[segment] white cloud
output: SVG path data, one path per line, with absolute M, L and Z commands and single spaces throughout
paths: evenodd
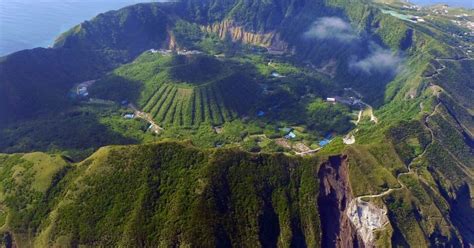
M 315 39 L 335 39 L 339 41 L 345 42 L 349 42 L 353 40 L 358 38 L 358 37 L 349 23 L 338 17 L 323 17 L 314 22 L 310 28 L 302 35 L 306 38 Z
M 395 53 L 388 49 L 385 49 L 377 45 L 372 44 L 369 55 L 362 59 L 358 60 L 356 59 L 349 64 L 350 68 L 360 70 L 368 74 L 377 73 L 385 73 L 387 72 L 396 73 L 401 70 L 402 59 L 399 55 Z

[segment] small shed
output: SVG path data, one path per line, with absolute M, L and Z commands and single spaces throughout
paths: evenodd
M 288 139 L 293 139 L 297 137 L 295 133 L 293 132 L 289 132 L 286 136 L 285 134 L 285 138 Z
M 282 75 L 277 72 L 273 72 L 272 71 L 271 76 L 277 78 L 281 78 L 286 77 Z

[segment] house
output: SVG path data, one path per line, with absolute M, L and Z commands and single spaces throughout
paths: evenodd
M 285 136 L 286 139 L 292 139 L 296 138 L 296 134 L 295 133 L 291 131 L 292 132 L 290 132 L 286 135 Z
M 126 119 L 132 119 L 136 116 L 133 114 L 125 114 L 124 117 Z
M 78 87 L 77 90 L 77 94 L 80 95 L 85 95 L 88 91 L 87 92 L 87 87 Z
M 319 145 L 321 147 L 323 147 L 329 144 L 330 142 L 330 140 L 325 139 L 321 141 L 320 140 Z
M 221 134 L 223 131 L 223 127 L 221 126 L 213 126 L 213 131 L 217 134 Z
M 267 48 L 267 52 L 271 55 L 281 55 L 285 54 L 285 50 L 274 48 Z
M 184 50 L 181 50 L 177 51 L 178 55 L 195 55 L 202 54 L 202 52 L 197 50 L 190 50 L 192 51 Z
M 330 133 L 326 134 L 326 135 L 323 140 L 319 142 L 319 146 L 322 147 L 323 147 L 329 144 L 332 140 L 334 136 L 333 133 Z
M 283 76 L 280 74 L 276 72 L 272 72 L 271 75 L 272 76 L 276 78 L 283 78 L 286 76 Z
M 329 98 L 329 96 L 326 100 L 327 102 L 331 102 L 335 103 L 336 102 L 336 98 Z

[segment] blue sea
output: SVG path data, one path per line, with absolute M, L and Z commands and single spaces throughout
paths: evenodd
M 153 2 L 161 0 L 0 0 L 0 56 L 6 55 L 13 52 L 25 49 L 40 47 L 47 47 L 53 44 L 55 38 L 61 33 L 67 30 L 75 25 L 92 18 L 98 14 L 109 10 L 118 9 L 123 7 L 141 2 Z M 446 3 L 453 6 L 460 6 L 470 8 L 474 8 L 473 4 L 474 0 L 408 0 L 411 2 L 423 5 L 439 3 Z
M 59 34 L 84 21 L 92 18 L 98 14 L 111 10 L 118 9 L 130 5 L 142 2 L 155 2 L 159 0 L 55 0 L 0 0 L 0 56 L 6 55 L 16 51 L 38 47 L 47 47 L 52 45 L 55 39 Z

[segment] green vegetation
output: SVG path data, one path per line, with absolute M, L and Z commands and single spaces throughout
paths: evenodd
M 349 109 L 341 104 L 336 104 L 326 103 L 319 99 L 308 105 L 308 109 L 309 115 L 310 120 L 308 122 L 312 125 L 311 127 L 322 132 L 336 131 L 338 133 L 344 133 L 352 127 L 351 118 L 349 115 Z
M 318 165 L 330 155 L 348 155 L 350 188 L 354 196 L 390 192 L 374 199 L 378 206 L 387 207 L 390 224 L 378 231 L 376 243 L 397 246 L 459 246 L 473 242 L 473 137 L 474 129 L 471 79 L 474 62 L 464 50 L 470 40 L 455 37 L 464 31 L 447 18 L 436 16 L 415 24 L 400 15 L 415 15 L 416 11 L 362 1 L 332 0 L 326 2 L 297 0 L 251 1 L 184 0 L 178 3 L 141 4 L 100 15 L 75 27 L 58 38 L 54 48 L 23 51 L 0 59 L 0 152 L 25 154 L 0 155 L 0 221 L 6 242 L 13 240 L 17 246 L 194 246 L 214 247 L 243 246 L 319 246 L 322 232 L 317 200 L 319 190 Z M 308 39 L 304 34 L 319 18 L 332 16 L 348 22 L 349 40 L 329 39 Z M 387 57 L 392 51 L 400 56 L 404 66 L 387 71 L 357 71 L 353 65 L 378 52 Z M 88 90 L 93 99 L 72 97 L 76 84 L 91 79 L 99 79 Z M 336 137 L 312 157 L 326 133 L 334 133 Z M 146 113 L 130 120 L 123 117 L 134 112 L 134 106 Z M 148 116 L 164 129 L 156 132 L 149 128 Z M 341 138 L 349 132 L 355 136 L 355 144 L 349 144 Z M 222 25 L 218 34 L 209 32 L 207 25 Z M 338 103 L 323 102 L 328 97 L 337 97 Z M 124 99 L 132 104 L 119 106 Z M 286 48 L 281 56 L 277 50 Z M 359 100 L 353 106 L 349 100 Z M 393 12 L 382 13 L 382 8 Z
M 0 169 L 1 185 L 0 198 L 2 209 L 2 217 L 4 224 L 1 229 L 3 232 L 10 231 L 14 233 L 14 237 L 18 245 L 25 245 L 28 243 L 21 243 L 26 240 L 28 231 L 37 229 L 46 216 L 48 209 L 50 209 L 58 194 L 58 189 L 61 189 L 61 183 L 58 182 L 70 167 L 69 163 L 62 157 L 57 155 L 48 155 L 41 153 L 34 153 L 23 155 L 0 155 Z
M 75 160 L 80 160 L 90 155 L 97 149 L 103 146 L 113 144 L 133 144 L 141 142 L 153 141 L 154 137 L 147 131 L 148 126 L 145 122 L 138 120 L 125 120 L 122 116 L 128 111 L 115 106 L 99 104 L 87 104 L 83 106 L 77 106 L 64 113 L 58 114 L 51 114 L 35 120 L 15 123 L 5 128 L 0 131 L 0 151 L 7 153 L 14 153 L 36 151 L 59 153 L 72 157 Z
M 145 53 L 132 63 L 119 68 L 110 75 L 96 84 L 91 90 L 92 94 L 97 97 L 119 101 L 126 99 L 136 102 L 144 111 L 150 114 L 160 125 L 167 126 L 187 127 L 200 125 L 202 123 L 218 125 L 247 113 L 253 106 L 259 93 L 259 88 L 255 81 L 247 74 L 253 70 L 248 66 L 230 61 L 222 61 L 208 55 L 165 55 Z
M 311 246 L 319 243 L 319 224 L 316 199 L 318 194 L 317 163 L 314 159 L 296 159 L 278 155 L 253 155 L 230 149 L 220 151 L 200 150 L 185 144 L 169 143 L 160 143 L 153 145 L 103 148 L 85 161 L 70 169 L 66 176 L 43 179 L 50 182 L 47 193 L 33 190 L 31 181 L 26 180 L 30 174 L 23 172 L 22 184 L 18 184 L 11 178 L 13 189 L 20 190 L 20 185 L 37 193 L 32 200 L 39 203 L 30 205 L 26 214 L 20 211 L 22 217 L 9 217 L 9 230 L 17 237 L 33 232 L 28 241 L 39 246 L 64 245 L 127 245 L 140 243 L 146 246 L 192 244 L 210 246 L 230 245 L 273 244 L 287 245 L 294 242 Z M 6 179 L 23 165 L 20 156 L 1 156 L 8 161 L 1 167 Z M 22 204 L 28 204 L 28 198 L 15 197 L 8 201 L 8 216 L 14 216 L 17 210 L 22 209 L 18 202 L 22 199 Z M 15 194 L 2 186 L 2 193 Z M 51 161 L 42 161 L 50 166 L 55 163 Z M 26 222 L 21 218 L 35 218 Z M 56 172 L 67 164 L 63 162 Z M 35 168 L 28 164 L 29 171 Z

